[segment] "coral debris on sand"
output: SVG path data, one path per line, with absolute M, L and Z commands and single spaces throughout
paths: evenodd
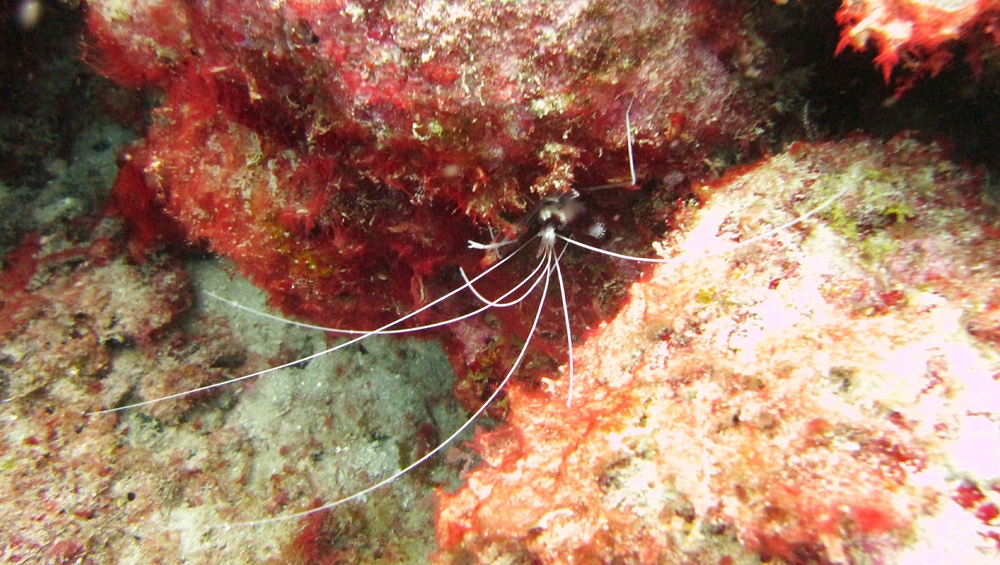
M 993 563 L 1000 555 L 1000 381 L 1000 243 L 991 210 L 980 203 L 983 176 L 947 161 L 938 148 L 902 136 L 885 144 L 865 139 L 792 146 L 784 153 L 733 173 L 699 191 L 704 204 L 691 206 L 681 228 L 662 243 L 661 255 L 675 259 L 632 287 L 628 306 L 576 350 L 576 401 L 566 407 L 567 378 L 552 382 L 548 392 L 512 388 L 508 423 L 474 440 L 485 461 L 459 493 L 439 495 L 439 563 L 731 563 L 764 560 L 792 563 Z M 794 218 L 826 201 L 831 204 L 813 219 L 727 253 L 708 256 Z
M 433 487 L 449 478 L 432 465 L 369 497 L 367 503 L 269 526 L 226 530 L 207 526 L 297 512 L 367 486 L 426 452 L 443 432 L 453 430 L 463 416 L 451 396 L 451 372 L 438 344 L 377 338 L 355 348 L 259 380 L 245 389 L 240 384 L 113 414 L 84 416 L 96 409 L 179 392 L 290 361 L 327 346 L 324 335 L 261 319 L 205 299 L 195 290 L 208 288 L 262 308 L 263 296 L 247 282 L 235 281 L 213 261 L 182 261 L 153 254 L 142 266 L 131 263 L 121 221 L 105 219 L 91 226 L 81 220 L 64 234 L 30 235 L 7 257 L 0 275 L 0 537 L 0 563 L 281 563 L 420 563 L 433 548 Z

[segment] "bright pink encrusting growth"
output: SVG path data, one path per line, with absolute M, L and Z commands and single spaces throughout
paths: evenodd
M 887 82 L 894 69 L 902 69 L 907 77 L 903 84 L 903 88 L 926 75 L 936 75 L 951 61 L 953 54 L 951 43 L 961 39 L 966 41 L 971 45 L 970 62 L 978 68 L 982 63 L 979 59 L 979 44 L 985 40 L 996 44 L 1000 38 L 994 31 L 999 4 L 996 0 L 944 0 L 932 1 L 910 0 L 845 0 L 836 18 L 843 28 L 838 52 L 849 45 L 858 50 L 865 49 L 871 41 L 879 51 L 874 63 L 882 69 Z
M 951 495 L 964 480 L 995 486 L 1000 479 L 1000 386 L 995 333 L 1000 246 L 978 193 L 982 175 L 946 161 L 941 150 L 904 137 L 884 144 L 862 139 L 833 143 L 792 145 L 786 152 L 696 191 L 704 200 L 662 246 L 662 255 L 677 258 L 631 288 L 631 303 L 576 350 L 576 401 L 566 407 L 567 379 L 552 381 L 545 392 L 511 388 L 508 424 L 475 439 L 484 461 L 458 493 L 439 495 L 438 562 L 613 563 L 733 563 L 758 557 L 790 563 L 915 563 L 928 554 L 965 563 L 995 563 L 998 528 L 983 492 Z M 826 202 L 819 217 L 745 247 L 701 259 L 783 223 Z M 933 522 L 938 516 L 954 526 L 944 532 Z
M 130 3 L 88 1 L 89 59 L 97 69 L 122 84 L 158 87 L 165 93 L 146 139 L 145 180 L 194 239 L 229 257 L 286 311 L 335 325 L 361 319 L 375 327 L 457 285 L 457 265 L 475 272 L 483 253 L 467 250 L 467 240 L 506 234 L 542 196 L 580 186 L 628 180 L 624 117 L 629 104 L 638 137 L 636 149 L 646 178 L 659 178 L 669 172 L 698 177 L 724 150 L 743 157 L 757 152 L 771 102 L 756 98 L 751 87 L 772 80 L 775 68 L 763 43 L 747 25 L 739 5 L 722 2 L 493 2 L 452 3 L 288 1 L 275 8 L 255 2 L 168 3 L 150 0 Z M 650 236 L 629 223 L 627 188 L 601 198 L 608 218 L 623 218 L 611 227 L 637 241 Z M 605 301 L 583 284 L 572 294 L 584 301 Z M 578 328 L 594 322 L 600 315 L 578 311 Z

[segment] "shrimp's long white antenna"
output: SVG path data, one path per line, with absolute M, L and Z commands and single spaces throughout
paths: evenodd
M 469 240 L 468 245 L 470 249 L 485 250 L 496 250 L 516 242 L 516 239 L 504 239 L 504 240 L 497 242 L 485 244 Z
M 330 509 L 365 495 L 391 483 L 425 462 L 439 452 L 468 428 L 476 419 L 480 417 L 506 386 L 524 359 L 531 340 L 537 328 L 545 302 L 552 272 L 553 255 L 550 251 L 547 255 L 545 273 L 538 278 L 544 280 L 541 295 L 534 319 L 524 343 L 517 357 L 506 375 L 498 386 L 482 405 L 457 429 L 436 447 L 409 465 L 373 485 L 355 493 L 315 508 L 282 516 L 260 520 L 210 526 L 213 529 L 221 528 L 250 527 L 296 519 Z M 481 277 L 476 277 L 473 281 Z
M 580 190 L 592 191 L 627 186 L 635 186 L 637 183 L 636 169 L 635 169 L 633 149 L 633 138 L 631 124 L 630 114 L 634 101 L 634 99 L 629 102 L 625 115 L 626 128 L 627 148 L 629 160 L 631 179 L 631 183 L 617 183 L 593 186 L 590 186 Z
M 394 330 L 373 330 L 367 331 L 325 327 L 291 320 L 248 307 L 217 295 L 209 291 L 202 291 L 207 295 L 234 308 L 247 312 L 253 315 L 281 323 L 305 329 L 318 330 L 333 333 L 353 334 L 362 336 L 381 335 L 399 335 L 413 333 L 445 326 L 473 317 L 495 307 L 505 307 L 515 305 L 521 302 L 537 287 L 540 277 L 536 277 L 536 282 L 521 296 L 509 302 L 501 302 L 522 287 L 542 269 L 545 263 L 544 258 L 526 278 L 499 297 L 496 302 L 490 301 L 481 295 L 460 266 L 460 272 L 468 288 L 484 305 L 474 310 L 458 316 L 432 323 L 413 327 Z
M 636 186 L 637 182 L 635 168 L 633 150 L 633 138 L 631 128 L 630 114 L 634 100 L 633 98 L 629 103 L 625 116 L 626 124 L 627 144 L 630 168 L 631 176 L 631 184 Z
M 559 287 L 567 339 L 568 353 L 569 388 L 567 399 L 567 407 L 571 406 L 574 394 L 574 381 L 575 377 L 574 362 L 573 340 L 566 291 L 561 271 L 560 262 L 561 255 L 554 260 L 555 270 Z M 564 253 L 568 246 L 563 249 Z
M 337 345 L 299 359 L 236 378 L 157 398 L 123 406 L 85 413 L 85 416 L 99 415 L 127 410 L 181 397 L 217 388 L 241 381 L 271 373 L 315 359 L 359 342 L 373 335 L 377 335 L 400 323 L 417 315 L 463 291 L 467 288 L 468 284 L 464 284 L 450 292 L 410 313 L 375 330 L 363 333 L 352 339 Z M 515 251 L 472 279 L 469 284 L 474 283 L 488 275 L 526 247 L 531 238 L 519 247 Z M 485 306 L 478 311 L 486 310 Z
M 510 290 L 504 293 L 501 297 L 494 301 L 490 300 L 481 294 L 474 286 L 473 281 L 470 281 L 462 268 L 460 266 L 460 272 L 470 291 L 482 302 L 489 308 L 495 307 L 499 308 L 503 308 L 515 305 L 523 301 L 534 289 L 538 284 L 541 278 L 537 278 L 530 288 L 525 294 L 518 298 L 508 302 L 500 302 L 512 293 L 515 289 L 519 288 L 525 284 L 546 264 L 551 261 L 551 257 L 552 251 L 551 246 L 547 247 L 543 244 L 540 253 L 542 259 L 533 271 L 523 280 Z M 555 262 L 557 265 L 569 246 L 565 246 L 555 258 Z M 541 232 L 534 237 L 543 237 Z
M 750 245 L 787 229 L 810 218 L 830 206 L 848 190 L 849 186 L 845 186 L 835 194 L 805 214 L 799 216 L 787 222 L 748 239 L 735 244 L 727 248 L 702 255 L 690 256 L 681 256 L 669 258 L 649 258 L 617 253 L 593 246 L 556 234 L 558 238 L 582 248 L 611 257 L 637 262 L 661 264 L 681 263 L 720 256 Z
M 504 308 L 518 304 L 531 294 L 540 282 L 541 277 L 534 277 L 546 264 L 546 258 L 543 258 L 529 275 L 495 301 L 492 301 L 482 295 L 474 286 L 461 267 L 460 268 L 460 273 L 464 280 L 467 287 L 485 306 L 480 309 L 499 308 Z M 500 302 L 505 298 L 534 278 L 535 282 L 519 297 L 507 302 Z
M 365 336 L 374 335 L 397 335 L 417 332 L 449 325 L 476 315 L 488 309 L 488 307 L 481 308 L 463 315 L 437 322 L 408 328 L 394 329 L 357 330 L 324 326 L 295 321 L 246 306 L 204 289 L 202 293 L 233 308 L 238 309 L 262 318 L 304 329 L 318 330 L 323 332 Z M 530 239 L 521 246 L 490 269 L 497 267 L 522 250 L 531 241 Z M 479 294 L 471 284 L 463 269 L 460 267 L 461 274 L 470 291 L 482 300 Z M 450 293 L 425 306 L 424 308 L 432 306 L 452 296 L 455 293 Z M 488 273 L 484 272 L 473 280 L 478 280 Z M 404 317 L 393 323 L 401 322 L 408 318 Z M 460 287 L 455 291 L 459 291 L 464 288 Z M 418 311 L 407 316 L 415 315 Z M 508 292 L 504 297 L 512 293 Z

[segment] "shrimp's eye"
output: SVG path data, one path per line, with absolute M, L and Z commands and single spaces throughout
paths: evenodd
M 559 217 L 560 213 L 559 203 L 557 199 L 547 199 L 543 201 L 542 205 L 538 212 L 538 219 L 541 224 L 548 224 L 554 217 L 560 224 L 560 226 L 565 224 Z
M 538 220 L 541 224 L 546 226 L 553 225 L 558 229 L 564 227 L 579 215 L 583 210 L 583 206 L 576 198 L 580 195 L 575 189 L 557 196 L 550 196 L 545 198 L 542 202 L 537 214 Z

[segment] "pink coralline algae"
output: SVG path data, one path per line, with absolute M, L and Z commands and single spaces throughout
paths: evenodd
M 836 16 L 843 29 L 838 51 L 849 45 L 860 50 L 872 43 L 879 52 L 874 61 L 882 70 L 887 81 L 894 69 L 901 69 L 906 76 L 903 87 L 924 75 L 935 75 L 949 63 L 954 55 L 953 44 L 958 40 L 965 40 L 970 46 L 969 60 L 978 70 L 982 64 L 981 50 L 983 45 L 994 45 L 998 43 L 997 17 L 1000 4 L 995 0 L 846 0 Z
M 983 175 L 949 162 L 938 148 L 903 137 L 884 143 L 863 139 L 817 144 L 795 144 L 783 153 L 697 190 L 703 202 L 682 213 L 682 227 L 661 244 L 660 255 L 673 259 L 633 286 L 624 311 L 595 331 L 576 352 L 576 402 L 566 407 L 567 379 L 548 382 L 548 390 L 511 389 L 508 423 L 474 440 L 484 460 L 459 492 L 439 494 L 438 563 L 734 563 L 763 561 L 791 563 L 995 563 L 1000 553 L 1000 525 L 996 512 L 1000 482 L 1000 294 L 1000 247 L 992 212 L 980 202 Z M 825 203 L 816 217 L 740 248 L 734 246 Z
M 697 176 L 736 157 L 759 154 L 772 102 L 758 97 L 755 89 L 776 78 L 772 58 L 740 4 L 725 2 L 387 2 L 287 1 L 274 6 L 257 2 L 92 1 L 88 2 L 88 62 L 119 84 L 156 88 L 164 93 L 144 142 L 130 153 L 150 195 L 197 240 L 231 259 L 286 312 L 335 325 L 364 319 L 374 328 L 458 285 L 457 266 L 476 271 L 483 253 L 469 250 L 466 242 L 513 234 L 518 222 L 543 195 L 629 179 L 624 118 L 628 106 L 637 135 L 636 150 L 646 178 Z M 622 189 L 602 194 L 604 219 L 641 246 L 653 237 L 629 215 L 629 190 Z M 585 301 L 605 302 L 591 286 L 579 285 L 574 295 Z M 592 323 L 601 316 L 580 308 L 578 326 Z

